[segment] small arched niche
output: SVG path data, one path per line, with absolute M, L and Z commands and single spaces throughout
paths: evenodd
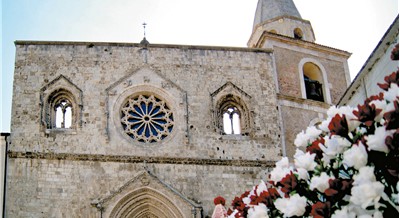
M 307 99 L 310 99 L 318 101 L 324 102 L 324 83 L 322 73 L 320 68 L 315 64 L 311 62 L 306 62 L 303 66 L 303 71 L 304 83 L 306 94 Z
M 293 35 L 295 39 L 303 39 L 303 31 L 299 28 L 295 28 L 293 32 Z

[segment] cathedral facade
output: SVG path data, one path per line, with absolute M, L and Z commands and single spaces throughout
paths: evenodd
M 6 213 L 8 217 L 204 217 L 212 215 L 214 197 L 219 195 L 231 200 L 267 176 L 269 168 L 283 156 L 293 156 L 295 149 L 293 142 L 296 134 L 308 126 L 317 124 L 331 105 L 337 103 L 350 82 L 347 60 L 351 54 L 347 52 L 317 44 L 310 22 L 301 17 L 292 0 L 259 0 L 255 16 L 253 31 L 246 48 L 153 44 L 144 40 L 140 43 L 61 42 L 16 41 L 16 52 L 11 133 L 7 159 L 8 163 L 6 186 Z

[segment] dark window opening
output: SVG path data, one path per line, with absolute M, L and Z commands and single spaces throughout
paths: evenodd
M 303 39 L 303 31 L 302 33 L 301 29 L 297 28 L 294 30 L 294 38 L 297 39 Z
M 306 91 L 307 99 L 310 99 L 318 101 L 324 102 L 324 98 L 322 92 L 322 85 L 319 81 L 315 80 L 311 80 L 311 79 L 304 75 L 304 79 Z

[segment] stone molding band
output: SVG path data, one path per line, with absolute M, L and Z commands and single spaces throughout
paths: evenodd
M 142 163 L 165 164 L 172 164 L 195 165 L 211 165 L 228 166 L 251 167 L 273 167 L 276 163 L 273 161 L 249 160 L 232 160 L 210 159 L 189 158 L 173 157 L 150 157 L 140 156 L 118 155 L 83 154 L 59 153 L 32 152 L 8 151 L 8 157 L 11 158 L 39 159 L 54 160 L 84 161 L 116 162 L 123 163 Z

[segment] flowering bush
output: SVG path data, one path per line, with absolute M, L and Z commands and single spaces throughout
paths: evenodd
M 287 157 L 283 157 L 271 171 L 267 182 L 263 181 L 252 189 L 235 198 L 232 203 L 232 209 L 227 210 L 229 217 L 312 217 L 320 218 L 327 217 L 398 217 L 399 159 L 399 70 L 385 77 L 385 83 L 379 85 L 384 91 L 378 95 L 369 97 L 363 104 L 353 108 L 348 106 L 342 107 L 331 107 L 327 112 L 327 119 L 317 126 L 313 126 L 298 134 L 294 142 L 297 148 L 294 158 L 294 166 L 290 165 Z M 398 59 L 398 46 L 392 51 L 392 59 Z

